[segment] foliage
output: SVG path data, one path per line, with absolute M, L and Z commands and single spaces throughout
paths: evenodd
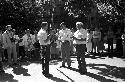
M 7 24 L 11 24 L 13 27 L 14 28 L 20 31 L 21 30 L 26 30 L 24 29 L 29 28 L 32 30 L 40 29 L 41 22 L 43 21 L 47 21 L 51 23 L 52 23 L 52 12 L 53 14 L 53 18 L 54 18 L 53 22 L 58 24 L 63 21 L 65 21 L 68 27 L 72 28 L 75 27 L 75 22 L 77 21 L 81 21 L 85 23 L 87 25 L 89 25 L 90 20 L 89 19 L 90 16 L 96 17 L 98 19 L 97 22 L 100 28 L 101 27 L 116 26 L 117 24 L 117 27 L 124 24 L 125 22 L 125 1 L 123 0 L 50 0 L 49 3 L 45 2 L 47 0 L 0 0 L 0 25 L 4 28 Z M 97 11 L 97 12 L 95 11 L 96 9 Z M 93 12 L 92 10 L 93 8 Z M 123 27 L 122 25 L 121 27 Z

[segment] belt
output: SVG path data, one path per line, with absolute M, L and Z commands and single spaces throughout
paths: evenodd
M 64 42 L 69 42 L 69 40 L 64 40 Z

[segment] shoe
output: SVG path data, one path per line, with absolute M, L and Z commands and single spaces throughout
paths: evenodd
M 44 76 L 50 78 L 54 76 L 51 74 L 44 74 Z
M 87 70 L 86 72 L 80 72 L 81 75 L 83 75 L 87 74 Z
M 43 72 L 42 72 L 44 76 L 45 74 L 44 70 Z
M 70 67 L 72 66 L 68 66 L 68 69 L 72 68 Z
M 61 66 L 60 67 L 60 68 L 64 67 L 65 68 L 67 66 L 63 65 Z

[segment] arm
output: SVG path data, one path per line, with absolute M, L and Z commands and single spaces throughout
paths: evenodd
M 6 34 L 3 34 L 3 43 L 6 48 L 7 46 Z
M 45 42 L 45 43 L 49 41 L 51 39 L 52 35 L 47 36 L 47 39 L 43 41 Z
M 72 38 L 79 41 L 86 41 L 86 37 L 84 40 L 83 38 L 79 39 L 73 36 Z

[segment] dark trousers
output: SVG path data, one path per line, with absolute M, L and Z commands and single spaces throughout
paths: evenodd
M 76 45 L 77 58 L 79 71 L 82 72 L 86 72 L 87 71 L 86 67 L 85 56 L 86 48 L 86 44 L 79 44 L 81 45 Z
M 49 67 L 50 55 L 50 45 L 45 45 L 47 46 L 42 46 L 43 51 L 42 52 L 42 57 L 43 55 L 42 62 L 42 67 L 43 71 L 45 74 L 49 74 Z
M 123 51 L 122 39 L 117 39 L 116 44 L 116 48 L 117 52 L 121 53 L 118 55 L 120 57 L 124 54 L 122 53 Z
M 116 47 L 117 51 L 121 51 L 122 49 L 122 39 L 117 39 L 116 43 Z
M 19 46 L 19 57 L 21 57 L 23 59 L 25 56 L 25 51 L 23 46 Z
M 113 38 L 108 38 L 108 52 L 113 52 Z
M 65 66 L 66 61 L 67 63 L 67 64 L 70 68 L 71 64 L 70 55 L 71 48 L 70 43 L 69 41 L 64 41 L 66 42 L 63 42 L 61 46 L 62 56 L 62 65 Z

